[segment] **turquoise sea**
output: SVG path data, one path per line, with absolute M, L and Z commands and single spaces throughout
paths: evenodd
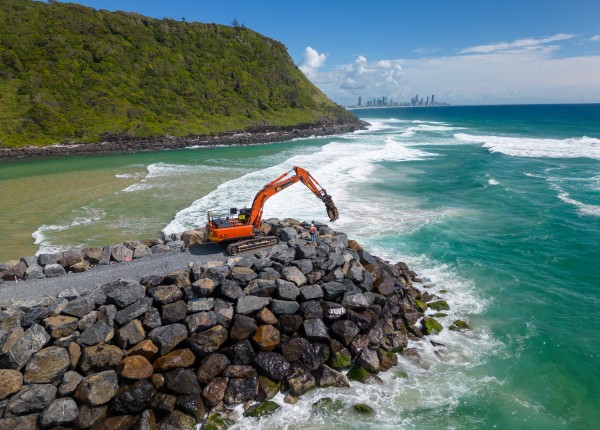
M 413 343 L 423 358 L 419 364 L 401 358 L 398 366 L 382 376 L 385 384 L 311 391 L 297 405 L 285 405 L 275 414 L 259 422 L 242 418 L 236 428 L 292 429 L 600 429 L 600 105 L 499 106 L 365 109 L 353 113 L 372 124 L 369 130 L 344 135 L 246 147 L 194 148 L 176 151 L 9 162 L 0 163 L 0 237 L 5 239 L 0 260 L 32 252 L 156 236 L 161 229 L 169 233 L 203 225 L 208 209 L 249 205 L 259 187 L 295 165 L 307 168 L 333 197 L 342 215 L 335 225 L 375 254 L 408 264 L 425 280 L 423 288 L 447 298 L 452 310 L 441 322 L 446 328 L 434 340 L 444 346 L 435 346 L 428 342 Z M 327 221 L 322 204 L 299 184 L 267 201 L 265 216 Z M 327 395 L 348 403 L 364 402 L 376 408 L 375 416 L 359 416 L 346 409 L 328 416 L 312 412 L 311 403 Z M 458 333 L 446 329 L 457 318 L 468 320 L 474 330 Z

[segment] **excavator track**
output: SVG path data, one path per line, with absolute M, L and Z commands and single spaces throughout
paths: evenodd
M 279 239 L 275 236 L 261 236 L 232 243 L 227 246 L 227 252 L 232 255 L 249 251 L 263 248 L 273 246 L 279 243 Z

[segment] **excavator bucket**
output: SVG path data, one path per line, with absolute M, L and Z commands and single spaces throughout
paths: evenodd
M 339 217 L 339 212 L 332 199 L 331 196 L 327 195 L 322 198 L 322 199 L 325 204 L 327 213 L 329 217 L 331 222 L 332 222 L 336 221 Z

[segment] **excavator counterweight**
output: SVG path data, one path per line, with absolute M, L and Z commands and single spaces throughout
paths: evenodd
M 265 202 L 272 196 L 299 181 L 303 183 L 318 198 L 325 204 L 328 217 L 332 223 L 339 218 L 339 213 L 332 199 L 313 177 L 309 172 L 299 167 L 295 167 L 264 186 L 256 195 L 250 208 L 237 209 L 232 207 L 227 214 L 218 215 L 211 211 L 208 212 L 208 221 L 206 228 L 209 240 L 218 244 L 228 243 L 227 251 L 233 255 L 237 253 L 275 245 L 280 241 L 277 237 L 265 235 L 261 230 L 262 215 Z M 290 175 L 293 170 L 294 174 Z

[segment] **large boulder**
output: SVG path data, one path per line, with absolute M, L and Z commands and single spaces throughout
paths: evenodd
M 237 378 L 231 378 L 228 383 L 224 396 L 224 402 L 230 405 L 244 403 L 255 398 L 258 394 L 258 381 L 256 375 L 245 379 Z
M 169 430 L 173 429 L 186 430 L 196 430 L 196 423 L 194 418 L 181 412 L 177 410 L 174 410 L 162 420 L 157 424 L 157 430 Z
M 327 342 L 330 338 L 327 331 L 327 328 L 322 319 L 318 318 L 314 318 L 312 319 L 304 320 L 303 325 L 304 331 L 308 340 L 315 342 Z
M 64 314 L 76 317 L 81 318 L 94 310 L 96 306 L 95 300 L 89 297 L 80 297 L 72 300 L 65 306 L 62 312 Z
M 60 316 L 49 317 L 44 319 L 43 323 L 51 337 L 56 339 L 57 338 L 68 336 L 72 333 L 77 330 L 78 326 L 78 318 L 64 315 L 58 315 Z
M 69 398 L 61 398 L 53 401 L 43 412 L 40 421 L 41 426 L 44 428 L 49 428 L 49 427 L 66 425 L 73 422 L 77 417 L 79 413 L 77 405 L 73 399 Z
M 201 357 L 203 357 L 211 353 L 218 351 L 219 347 L 227 340 L 228 334 L 227 329 L 219 325 L 218 325 L 207 330 L 191 335 L 188 339 L 189 346 L 195 353 Z
M 107 403 L 109 401 L 117 394 L 118 388 L 118 374 L 113 370 L 108 370 L 85 377 L 81 382 L 75 392 L 76 399 L 83 403 L 91 406 L 95 406 Z
M 223 400 L 228 383 L 228 378 L 222 377 L 216 377 L 209 382 L 206 386 L 202 392 L 202 396 L 208 406 L 213 407 L 219 404 Z
M 115 304 L 119 309 L 124 308 L 145 296 L 146 288 L 142 285 L 135 281 L 129 280 L 119 280 L 114 286 L 110 287 L 110 291 L 105 292 L 109 303 Z
M 154 300 L 157 304 L 162 305 L 169 304 L 175 302 L 179 300 L 183 297 L 183 293 L 180 288 L 175 285 L 165 285 L 156 287 L 149 290 L 148 293 Z
M 152 399 L 156 394 L 157 392 L 153 385 L 149 382 L 145 380 L 140 380 L 129 386 L 123 386 L 114 398 L 112 402 L 112 410 L 118 414 L 139 414 L 149 406 Z
M 33 384 L 31 385 L 26 385 L 16 394 L 12 396 L 6 407 L 6 412 L 15 415 L 25 415 L 40 412 L 44 409 L 56 398 L 57 388 L 50 384 Z
M 299 287 L 307 283 L 307 278 L 298 267 L 294 266 L 289 266 L 284 268 L 281 272 L 283 278 L 287 281 L 293 282 L 295 285 Z
M 83 332 L 77 339 L 77 343 L 83 347 L 97 344 L 102 341 L 110 340 L 112 336 L 113 332 L 110 326 L 109 326 L 102 320 L 98 321 L 92 326 Z
M 198 229 L 187 230 L 182 233 L 182 239 L 184 243 L 186 248 L 202 244 L 206 241 L 206 228 L 202 228 Z
M 122 325 L 142 315 L 148 311 L 152 307 L 153 299 L 149 297 L 142 297 L 141 299 L 118 311 L 115 316 L 114 320 L 120 325 Z
M 54 346 L 50 346 L 39 351 L 33 357 L 26 365 L 24 375 L 24 383 L 31 384 L 49 383 L 61 379 L 66 371 L 70 364 L 69 354 L 66 349 Z
M 282 355 L 274 352 L 263 352 L 259 352 L 254 361 L 255 364 L 259 373 L 274 381 L 278 382 L 282 380 L 290 369 L 290 363 L 286 361 Z
M 45 276 L 46 277 L 51 278 L 66 275 L 66 271 L 63 266 L 57 263 L 53 263 L 55 264 L 49 264 L 45 266 L 44 267 L 43 272 Z
M 280 279 L 276 281 L 277 289 L 277 298 L 284 300 L 296 300 L 300 292 L 299 288 L 292 282 L 288 282 L 288 280 L 282 280 Z M 282 273 L 289 269 L 295 269 L 295 267 L 287 267 L 282 270 Z
M 198 331 L 203 331 L 209 329 L 217 324 L 217 318 L 215 312 L 211 311 L 209 312 L 200 312 L 190 315 L 188 315 L 185 321 L 190 333 L 194 333 Z
M 134 380 L 145 379 L 149 378 L 153 373 L 153 367 L 148 360 L 144 357 L 140 355 L 133 355 L 123 359 L 120 364 L 118 370 L 119 376 L 130 379 Z
M 258 275 L 249 267 L 244 267 L 236 266 L 231 269 L 231 277 L 242 285 L 246 285 L 249 282 L 258 277 Z
M 201 362 L 198 368 L 197 377 L 201 383 L 206 384 L 218 376 L 229 366 L 231 362 L 225 355 L 217 353 L 213 353 L 204 358 Z
M 272 351 L 278 347 L 280 343 L 280 332 L 274 326 L 266 324 L 258 327 L 252 339 L 259 349 L 263 351 Z
M 7 369 L 0 369 L 0 400 L 2 400 L 13 394 L 17 392 L 22 388 L 23 384 L 23 377 L 22 373 L 17 370 Z
M 253 313 L 268 305 L 271 299 L 264 297 L 260 297 L 248 295 L 239 298 L 237 302 L 236 309 L 237 314 L 243 314 L 245 315 Z
M 232 324 L 230 328 L 230 338 L 235 342 L 243 340 L 248 338 L 255 332 L 257 328 L 256 322 L 253 318 L 240 314 L 234 316 Z
M 94 371 L 102 371 L 116 368 L 120 363 L 123 357 L 124 352 L 118 347 L 114 345 L 100 344 L 83 349 L 79 363 L 79 367 L 82 372 L 87 373 Z
M 323 364 L 318 371 L 317 380 L 319 387 L 349 387 L 350 383 L 348 377 L 344 374 L 333 369 L 328 366 Z
M 17 370 L 22 369 L 35 353 L 42 349 L 50 339 L 50 335 L 38 324 L 34 324 L 17 340 L 0 362 L 0 367 Z
M 331 332 L 334 338 L 338 339 L 345 346 L 349 346 L 360 331 L 358 327 L 352 321 L 346 320 L 339 320 L 334 322 L 331 326 Z
M 67 268 L 81 262 L 82 260 L 82 256 L 81 252 L 77 251 L 65 251 L 64 253 L 63 251 L 61 258 L 59 258 L 58 263 L 62 265 L 63 267 Z
M 153 366 L 156 371 L 163 372 L 179 368 L 186 368 L 190 367 L 194 364 L 196 360 L 195 356 L 191 350 L 187 348 L 183 349 L 175 350 L 167 354 L 158 358 L 154 361 Z
M 115 341 L 118 346 L 124 349 L 126 349 L 133 345 L 135 345 L 144 340 L 145 336 L 145 332 L 141 322 L 135 319 L 126 324 L 122 327 L 116 332 Z
M 271 248 L 267 257 L 268 258 L 273 260 L 286 266 L 290 264 L 294 260 L 296 253 L 295 249 L 287 246 L 287 244 L 278 244 Z
M 292 393 L 297 396 L 304 394 L 308 391 L 312 389 L 316 388 L 316 381 L 308 369 L 301 363 L 297 362 L 292 365 L 290 371 L 286 377 L 286 380 L 289 386 Z
M 187 328 L 182 324 L 177 323 L 160 327 L 154 329 L 148 334 L 148 338 L 159 347 L 159 354 L 163 355 L 173 350 L 176 346 L 187 338 Z
M 127 247 L 123 245 L 118 245 L 113 247 L 111 251 L 111 256 L 114 261 L 118 262 L 131 261 L 133 257 L 133 251 Z

